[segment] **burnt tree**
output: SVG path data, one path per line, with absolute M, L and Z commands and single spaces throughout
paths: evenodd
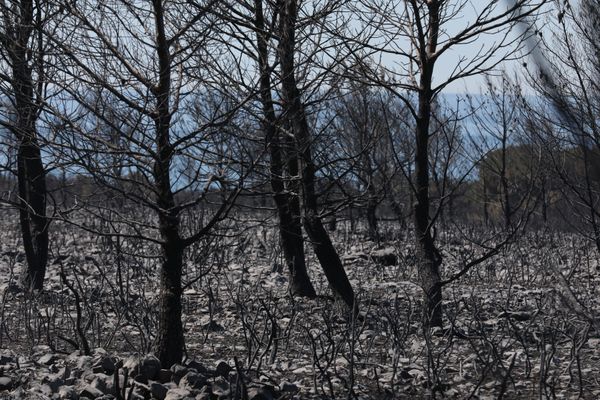
M 339 256 L 324 226 L 319 212 L 318 197 L 315 188 L 315 180 L 316 168 L 312 156 L 312 138 L 296 77 L 295 54 L 296 41 L 295 37 L 298 5 L 296 0 L 282 0 L 280 4 L 279 38 L 278 51 L 281 73 L 281 91 L 283 115 L 289 122 L 289 127 L 294 138 L 297 154 L 293 162 L 297 162 L 302 188 L 302 209 L 303 225 L 330 285 L 337 297 L 341 298 L 350 310 L 356 310 L 354 293 Z
M 0 77 L 9 83 L 9 87 L 2 86 L 2 91 L 10 100 L 14 115 L 11 121 L 4 121 L 3 125 L 7 126 L 17 140 L 17 169 L 19 218 L 27 266 L 22 276 L 22 283 L 28 290 L 42 290 L 48 258 L 48 230 L 50 221 L 47 216 L 46 205 L 47 198 L 46 173 L 42 158 L 41 141 L 37 128 L 37 123 L 43 102 L 45 83 L 45 41 L 37 29 L 43 22 L 45 12 L 42 2 L 31 0 L 0 2 L 0 12 L 4 26 L 0 30 L 0 52 L 8 63 L 7 74 L 0 72 Z
M 473 7 L 474 16 L 458 31 L 447 30 L 447 25 L 461 12 L 471 6 L 471 2 L 465 0 L 450 2 L 435 0 L 425 2 L 410 0 L 397 4 L 391 4 L 377 0 L 363 0 L 357 8 L 358 15 L 365 23 L 361 39 L 354 37 L 350 40 L 371 43 L 376 49 L 381 41 L 387 44 L 379 49 L 389 56 L 393 56 L 405 63 L 403 72 L 390 69 L 372 62 L 369 57 L 357 52 L 352 62 L 360 66 L 363 81 L 384 87 L 407 105 L 414 119 L 414 143 L 415 147 L 413 188 L 415 199 L 413 209 L 414 238 L 420 275 L 420 283 L 424 293 L 424 323 L 428 326 L 442 326 L 442 286 L 455 278 L 443 281 L 441 277 L 442 258 L 435 242 L 434 228 L 441 211 L 432 212 L 430 191 L 431 175 L 429 155 L 431 136 L 437 133 L 432 130 L 432 104 L 443 89 L 453 82 L 491 70 L 524 46 L 525 35 L 509 36 L 518 23 L 537 13 L 545 2 L 544 0 L 519 0 L 506 7 L 496 2 L 481 4 Z M 489 33 L 498 34 L 499 40 L 489 45 L 483 45 L 473 57 L 459 57 L 449 74 L 439 79 L 435 73 L 439 60 L 452 49 L 476 41 Z M 465 271 L 478 263 L 468 262 L 461 268 Z M 375 20 L 379 29 L 373 28 Z
M 183 270 L 187 249 L 204 241 L 227 215 L 240 191 L 242 182 L 250 168 L 244 170 L 228 158 L 228 151 L 238 145 L 233 138 L 229 140 L 230 123 L 236 111 L 234 98 L 211 99 L 222 94 L 205 81 L 189 75 L 194 71 L 212 72 L 211 68 L 199 62 L 205 57 L 211 30 L 216 20 L 207 13 L 216 2 L 193 3 L 193 13 L 189 3 L 154 1 L 134 9 L 124 1 L 115 5 L 63 3 L 66 15 L 62 21 L 60 33 L 52 40 L 62 52 L 63 63 L 70 65 L 69 76 L 60 88 L 79 105 L 72 114 L 60 115 L 62 125 L 70 126 L 68 135 L 57 131 L 64 157 L 94 178 L 95 182 L 107 188 L 135 206 L 128 210 L 118 209 L 119 202 L 101 205 L 110 209 L 104 214 L 115 230 L 94 232 L 102 235 L 144 241 L 156 249 L 159 269 L 157 323 L 154 351 L 165 368 L 182 361 L 185 341 L 182 320 Z M 118 29 L 127 30 L 130 36 L 126 46 L 120 39 Z M 198 224 L 183 224 L 181 219 L 197 217 Z M 197 91 L 188 91 L 185 85 L 193 81 Z M 97 206 L 91 201 L 87 207 L 92 213 Z M 216 205 L 208 207 L 212 199 L 219 199 Z M 109 19 L 114 25 L 103 23 Z M 225 139 L 229 148 L 224 150 Z M 123 21 L 136 21 L 128 25 Z
M 265 25 L 265 18 L 262 5 L 263 0 L 255 0 L 255 8 L 256 46 L 258 50 L 258 60 L 260 87 L 260 97 L 264 115 L 263 128 L 265 135 L 265 145 L 269 154 L 270 178 L 273 195 L 279 218 L 279 229 L 282 249 L 290 277 L 290 291 L 292 295 L 315 297 L 316 293 L 307 273 L 302 232 L 301 215 L 298 185 L 291 179 L 286 180 L 285 176 L 297 176 L 296 156 L 294 147 L 283 136 L 281 122 L 276 114 L 272 95 L 271 68 L 269 61 L 268 41 L 272 34 Z

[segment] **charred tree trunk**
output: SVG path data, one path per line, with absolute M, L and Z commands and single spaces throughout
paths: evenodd
M 378 243 L 380 242 L 380 238 L 378 228 L 378 221 L 376 213 L 378 204 L 377 200 L 374 195 L 370 195 L 367 201 L 366 214 L 367 218 L 368 230 L 369 239 Z
M 548 197 L 546 177 L 545 175 L 542 175 L 540 184 L 541 186 L 542 208 L 542 220 L 544 225 L 547 225 L 548 221 Z
M 416 254 L 419 265 L 419 270 L 422 287 L 425 293 L 425 300 L 424 321 L 427 326 L 442 326 L 442 291 L 439 267 L 441 263 L 441 259 L 434 242 L 431 229 L 429 211 L 430 204 L 429 189 L 429 171 L 428 152 L 429 126 L 431 110 L 431 101 L 430 92 L 426 88 L 419 96 L 419 108 L 416 127 L 415 179 L 416 197 L 414 209 L 414 221 Z
M 181 282 L 182 272 L 183 248 L 179 235 L 179 221 L 176 215 L 165 214 L 160 216 L 160 231 L 163 242 L 162 247 L 162 255 L 160 277 L 160 300 L 158 314 L 159 325 L 155 345 L 155 352 L 160 361 L 163 368 L 168 368 L 174 364 L 182 363 L 184 344 L 184 338 L 182 322 L 182 286 Z
M 350 228 L 350 232 L 354 234 L 356 231 L 356 218 L 353 210 L 354 210 L 352 205 L 349 205 L 348 208 L 348 216 Z
M 487 181 L 484 175 L 482 178 L 483 204 L 483 214 L 484 224 L 486 227 L 489 226 L 489 212 L 488 203 L 489 205 L 488 192 Z
M 46 179 L 36 127 L 37 116 L 39 111 L 34 86 L 32 68 L 29 61 L 31 52 L 30 45 L 33 32 L 34 20 L 34 9 L 32 0 L 24 0 L 19 3 L 19 15 L 15 17 L 15 23 L 10 43 L 3 43 L 7 48 L 10 61 L 12 68 L 13 80 L 12 84 L 14 92 L 16 111 L 16 120 L 12 130 L 19 143 L 17 159 L 17 172 L 20 208 L 20 222 L 27 267 L 21 279 L 25 288 L 32 290 L 41 290 L 44 282 L 48 255 L 48 231 L 49 221 L 46 214 Z M 38 60 L 41 70 L 41 47 L 34 59 Z
M 331 217 L 328 224 L 328 227 L 331 232 L 335 232 L 337 229 L 337 217 L 335 213 L 331 215 Z
M 255 20 L 260 76 L 260 92 L 265 121 L 264 120 L 265 143 L 270 156 L 270 180 L 279 217 L 279 229 L 282 247 L 290 278 L 290 294 L 300 296 L 315 297 L 316 293 L 308 275 L 306 266 L 300 214 L 300 207 L 297 191 L 286 190 L 284 178 L 284 171 L 285 165 L 280 130 L 278 126 L 271 93 L 271 81 L 268 60 L 268 52 L 262 4 L 262 0 L 255 0 Z M 293 177 L 297 176 L 297 171 L 289 171 L 288 176 Z M 291 167 L 297 168 L 294 162 Z
M 316 293 L 308 275 L 305 262 L 304 243 L 302 236 L 300 219 L 289 212 L 288 203 L 284 202 L 279 210 L 281 242 L 286 262 L 290 276 L 290 293 L 296 296 L 311 297 L 315 297 Z
M 280 40 L 278 49 L 281 67 L 282 91 L 282 98 L 285 115 L 290 122 L 298 151 L 298 161 L 302 186 L 303 214 L 303 224 L 309 238 L 330 285 L 336 296 L 342 299 L 350 310 L 356 311 L 354 293 L 343 266 L 318 213 L 317 196 L 315 189 L 315 168 L 311 152 L 311 139 L 308 124 L 295 77 L 294 49 L 295 45 L 295 26 L 297 15 L 297 5 L 295 0 L 283 0 L 280 12 Z
M 184 339 L 182 321 L 182 308 L 181 304 L 182 290 L 181 280 L 184 246 L 180 236 L 180 223 L 171 186 L 170 173 L 170 168 L 173 157 L 173 150 L 170 140 L 171 111 L 170 107 L 171 73 L 171 57 L 169 53 L 169 44 L 166 38 L 164 22 L 163 5 L 161 0 L 154 0 L 153 4 L 156 27 L 156 46 L 159 70 L 159 82 L 152 90 L 156 100 L 156 110 L 153 115 L 156 132 L 156 152 L 153 172 L 159 212 L 159 228 L 162 244 L 162 262 L 160 276 L 160 303 L 158 312 L 159 325 L 155 343 L 155 352 L 164 369 L 182 361 L 184 346 Z
M 25 288 L 32 290 L 42 290 L 46 271 L 48 255 L 48 227 L 49 223 L 46 213 L 46 190 L 45 173 L 41 158 L 41 153 L 34 136 L 27 134 L 21 141 L 19 148 L 17 161 L 18 167 L 18 182 L 20 201 L 19 215 L 24 248 L 27 262 L 27 269 L 22 279 Z
M 502 139 L 501 162 L 500 181 L 501 179 L 503 202 L 503 208 L 504 226 L 507 231 L 511 225 L 512 211 L 510 200 L 509 185 L 507 175 L 507 132 L 506 123 L 503 124 L 505 125 Z
M 168 124 L 163 118 L 159 118 L 156 124 L 159 128 L 157 132 L 158 146 L 158 158 L 155 162 L 154 171 L 159 206 L 162 211 L 159 214 L 159 227 L 162 243 L 162 261 L 160 277 L 160 291 L 159 326 L 155 346 L 157 355 L 163 366 L 167 368 L 176 363 L 180 363 L 182 359 L 184 341 L 181 317 L 181 304 L 182 288 L 181 284 L 182 262 L 184 249 L 180 236 L 179 215 L 174 211 L 175 207 L 169 173 L 169 169 L 172 156 L 169 144 Z
M 308 275 L 305 262 L 304 241 L 302 233 L 302 216 L 300 195 L 302 188 L 299 177 L 299 172 L 297 160 L 297 151 L 293 140 L 289 138 L 284 147 L 284 153 L 288 160 L 287 167 L 288 177 L 286 198 L 287 202 L 286 216 L 285 217 L 286 221 L 282 227 L 285 231 L 286 236 L 289 244 L 290 256 L 290 260 L 293 255 L 294 268 L 294 272 L 292 284 L 292 289 L 301 289 L 297 294 L 312 297 L 317 296 Z
M 440 272 L 441 256 L 435 246 L 430 215 L 430 201 L 429 186 L 430 182 L 429 159 L 429 130 L 432 110 L 431 105 L 433 96 L 432 87 L 432 79 L 435 62 L 435 58 L 431 59 L 430 55 L 435 54 L 439 29 L 439 2 L 429 2 L 427 6 L 429 10 L 429 38 L 425 47 L 420 50 L 420 84 L 418 94 L 418 109 L 416 121 L 415 176 L 415 194 L 414 215 L 415 245 L 422 289 L 424 290 L 424 326 L 429 327 L 435 327 L 442 326 L 442 290 Z

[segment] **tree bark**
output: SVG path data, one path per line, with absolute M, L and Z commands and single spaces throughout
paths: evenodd
M 414 213 L 415 245 L 422 289 L 424 290 L 424 327 L 442 327 L 442 290 L 440 272 L 441 256 L 435 246 L 430 217 L 430 201 L 429 186 L 430 182 L 429 159 L 429 129 L 432 111 L 431 104 L 433 96 L 432 87 L 432 81 L 435 59 L 429 57 L 435 53 L 439 28 L 439 1 L 428 2 L 429 24 L 429 36 L 427 44 L 420 52 L 420 83 L 418 93 L 418 109 L 416 123 L 415 174 L 415 196 Z
M 22 278 L 23 286 L 30 290 L 42 290 L 47 266 L 49 241 L 48 234 L 48 228 L 49 222 L 46 216 L 46 190 L 45 173 L 41 158 L 40 150 L 34 136 L 27 134 L 22 140 L 19 147 L 17 163 L 18 163 L 18 182 L 20 201 L 19 215 L 24 248 L 27 262 L 27 269 Z
M 12 84 L 15 98 L 16 114 L 16 120 L 12 130 L 19 143 L 17 155 L 17 173 L 20 207 L 19 211 L 22 236 L 27 263 L 27 267 L 22 277 L 23 286 L 30 290 L 42 290 L 44 281 L 48 256 L 48 230 L 49 222 L 46 212 L 46 175 L 42 160 L 36 124 L 39 107 L 36 100 L 32 71 L 28 54 L 31 50 L 30 45 L 34 23 L 34 9 L 32 0 L 24 0 L 19 5 L 20 14 L 15 21 L 12 40 L 7 49 L 12 67 L 13 80 Z
M 318 211 L 317 197 L 315 189 L 315 168 L 311 152 L 311 138 L 303 104 L 301 100 L 295 76 L 294 50 L 295 44 L 295 26 L 297 15 L 297 4 L 295 0 L 283 0 L 280 18 L 280 40 L 278 48 L 282 74 L 282 100 L 286 118 L 290 121 L 297 148 L 298 156 L 297 160 L 302 183 L 303 219 L 303 224 L 314 250 L 335 295 L 344 301 L 348 308 L 356 312 L 354 294 L 352 287 L 348 279 L 342 263 L 324 227 Z
M 285 166 L 281 138 L 281 133 L 278 127 L 271 92 L 271 81 L 268 60 L 268 52 L 262 4 L 262 0 L 255 0 L 255 20 L 260 78 L 260 91 L 264 117 L 265 144 L 270 155 L 270 180 L 278 213 L 281 244 L 290 279 L 289 291 L 292 295 L 308 297 L 315 297 L 316 293 L 309 277 L 306 266 L 299 205 L 298 191 L 286 190 L 284 178 L 284 170 Z M 293 162 L 290 166 L 296 170 L 288 171 L 288 176 L 293 177 L 297 176 L 297 165 Z
M 430 113 L 431 115 L 430 91 L 425 90 L 419 93 L 419 108 L 416 126 L 415 181 L 416 197 L 414 208 L 414 220 L 416 255 L 418 260 L 421 283 L 425 295 L 424 322 L 426 326 L 442 326 L 442 291 L 439 267 L 441 263 L 441 258 L 435 246 L 434 239 L 431 231 L 429 211 L 430 204 L 429 187 L 429 175 L 428 148 Z
M 175 207 L 169 173 L 170 162 L 172 157 L 171 150 L 167 145 L 168 139 L 168 130 L 160 117 L 158 134 L 159 144 L 158 160 L 155 161 L 154 172 L 158 197 L 157 202 L 161 210 L 159 214 L 159 227 L 162 243 L 162 254 L 160 278 L 160 288 L 159 325 L 155 345 L 155 351 L 163 367 L 168 368 L 174 364 L 180 363 L 183 357 L 184 342 L 183 329 L 181 317 L 182 313 L 181 299 L 182 295 L 181 277 L 184 247 L 179 233 L 180 229 L 179 215 L 173 211 Z
M 170 167 L 173 156 L 173 150 L 170 140 L 171 111 L 170 106 L 171 72 L 171 57 L 169 53 L 169 45 L 166 38 L 164 22 L 163 5 L 161 0 L 153 0 L 154 13 L 156 28 L 156 47 L 159 70 L 159 80 L 153 91 L 156 102 L 156 109 L 154 117 L 154 123 L 156 131 L 156 152 L 153 170 L 159 213 L 159 230 L 162 242 L 162 262 L 160 276 L 160 288 L 159 325 L 155 343 L 155 352 L 160 361 L 163 368 L 168 368 L 182 360 L 184 347 L 184 339 L 181 315 L 182 311 L 181 301 L 182 293 L 181 278 L 184 247 L 180 235 L 180 222 L 171 186 L 170 173 Z
M 183 248 L 178 233 L 178 219 L 172 216 L 161 215 L 160 229 L 164 242 L 162 246 L 162 259 L 160 277 L 160 300 L 158 313 L 159 325 L 155 345 L 155 352 L 160 361 L 163 368 L 168 368 L 174 364 L 180 363 L 183 357 L 184 343 L 184 338 L 182 322 L 182 307 L 181 303 L 182 291 L 181 281 L 182 271 Z

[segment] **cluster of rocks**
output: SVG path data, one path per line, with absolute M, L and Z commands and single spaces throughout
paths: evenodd
M 9 352 L 0 353 L 0 398 L 27 399 L 31 398 L 52 399 L 142 400 L 146 399 L 169 400 L 210 400 L 240 398 L 251 400 L 266 400 L 284 398 L 290 398 L 299 391 L 294 384 L 284 383 L 277 387 L 264 383 L 250 382 L 237 374 L 228 362 L 219 360 L 212 369 L 194 360 L 183 365 L 174 365 L 168 369 L 161 368 L 160 361 L 152 355 L 134 356 L 124 359 L 112 356 L 101 349 L 97 349 L 92 356 L 81 355 L 77 352 L 67 356 L 47 353 L 26 358 Z

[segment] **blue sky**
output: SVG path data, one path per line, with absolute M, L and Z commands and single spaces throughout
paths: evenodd
M 502 35 L 497 34 L 481 35 L 476 40 L 471 43 L 456 46 L 441 57 L 436 66 L 436 76 L 441 77 L 438 79 L 445 79 L 450 71 L 454 68 L 461 56 L 471 60 L 482 48 L 489 48 L 502 39 Z M 453 93 L 461 94 L 466 93 L 479 94 L 485 83 L 485 79 L 484 75 L 477 75 L 453 82 L 443 91 L 448 94 Z M 462 29 L 475 19 L 476 15 L 476 9 L 480 9 L 485 2 L 474 1 L 470 1 L 459 18 L 457 18 L 447 23 L 446 28 L 450 35 Z M 523 71 L 523 60 L 509 60 L 503 62 L 498 65 L 498 69 L 505 69 L 511 76 Z M 507 35 L 505 40 L 509 42 L 518 38 L 521 30 L 517 29 Z M 498 57 L 502 58 L 505 54 L 509 53 L 513 50 L 517 50 L 516 45 L 500 52 Z M 505 7 L 511 1 L 506 1 L 500 6 Z

